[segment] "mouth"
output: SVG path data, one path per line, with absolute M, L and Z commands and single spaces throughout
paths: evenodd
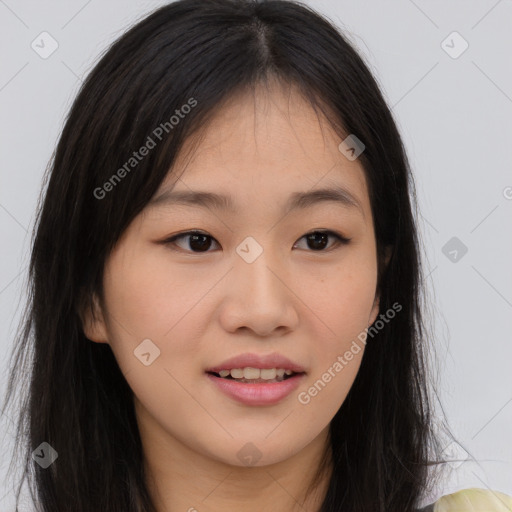
M 306 368 L 279 353 L 273 353 L 265 355 L 253 353 L 246 353 L 231 358 L 215 366 L 205 369 L 205 374 L 217 390 L 231 399 L 249 406 L 269 406 L 276 405 L 287 397 L 303 383 L 306 378 Z
M 211 371 L 205 372 L 207 377 L 217 390 L 230 399 L 248 406 L 272 406 L 276 405 L 293 393 L 306 377 L 306 373 L 282 369 L 262 369 L 248 367 L 244 368 L 236 368 L 231 370 Z
M 230 370 L 227 369 L 218 371 L 207 371 L 206 373 L 214 377 L 222 379 L 234 381 L 239 383 L 254 384 L 265 384 L 282 382 L 300 375 L 305 374 L 305 372 L 297 372 L 289 369 L 277 368 L 270 368 L 264 369 L 249 367 L 244 368 L 234 368 Z

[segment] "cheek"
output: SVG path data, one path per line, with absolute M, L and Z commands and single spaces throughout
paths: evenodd
M 200 287 L 195 286 L 196 291 L 188 279 L 184 278 L 183 273 L 172 269 L 164 255 L 159 251 L 139 250 L 131 254 L 120 252 L 112 255 L 106 267 L 104 282 L 105 297 L 110 317 L 110 324 L 115 326 L 116 320 L 126 326 L 126 330 L 139 339 L 144 337 L 160 339 L 166 335 L 193 304 Z
M 105 301 L 107 305 L 107 326 L 109 337 L 109 343 L 125 376 L 131 371 L 131 378 L 135 380 L 133 389 L 144 391 L 146 384 L 155 389 L 155 382 L 151 385 L 144 376 L 149 373 L 153 374 L 160 366 L 173 369 L 173 361 L 192 361 L 197 355 L 199 339 L 190 321 L 201 299 L 212 285 L 208 280 L 200 280 L 189 273 L 173 271 L 168 263 L 168 259 L 157 251 L 140 251 L 113 253 L 105 269 L 104 286 Z M 157 348 L 152 349 L 159 357 L 146 369 L 135 356 L 135 352 L 143 341 L 149 339 Z M 164 374 L 163 379 L 168 385 L 169 376 Z M 156 386 L 160 390 L 166 386 Z
M 155 251 L 125 251 L 112 254 L 105 269 L 104 286 L 105 301 L 108 305 L 107 322 L 110 345 L 120 368 L 139 403 L 155 419 L 157 424 L 164 425 L 172 431 L 179 432 L 183 423 L 190 426 L 206 421 L 204 410 L 192 399 L 189 390 L 192 386 L 191 376 L 196 369 L 192 364 L 198 355 L 200 339 L 191 321 L 196 320 L 194 306 L 211 286 L 207 281 L 192 280 L 195 286 L 190 286 L 190 273 L 172 271 L 165 256 Z M 142 356 L 149 352 L 149 364 L 145 365 Z
M 319 328 L 323 324 L 322 332 L 325 332 L 323 348 L 341 349 L 352 338 L 357 336 L 363 330 L 368 327 L 369 321 L 374 303 L 377 280 L 377 271 L 372 252 L 355 251 L 345 257 L 340 264 L 316 270 L 314 274 L 308 272 L 308 277 L 302 281 L 300 296 L 305 298 L 304 302 L 317 317 L 316 323 Z
M 345 399 L 358 373 L 365 347 L 364 333 L 370 322 L 370 317 L 375 298 L 377 273 L 371 251 L 366 258 L 359 255 L 347 259 L 333 271 L 329 268 L 329 276 L 316 275 L 316 285 L 311 281 L 304 283 L 304 296 L 308 297 L 307 306 L 314 313 L 303 311 L 311 320 L 303 325 L 310 326 L 309 338 L 317 340 L 309 348 L 314 369 L 307 382 L 299 391 L 298 402 L 314 410 L 326 420 L 334 415 Z
M 302 419 L 312 425 L 327 425 L 332 419 L 343 403 L 353 384 L 359 370 L 364 350 L 361 346 L 350 352 L 350 360 L 345 359 L 346 350 L 334 353 L 318 366 L 318 371 L 312 374 L 304 385 L 298 389 L 296 397 L 298 408 L 302 410 Z

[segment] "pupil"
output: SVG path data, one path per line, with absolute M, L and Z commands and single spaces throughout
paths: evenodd
M 318 241 L 319 243 L 318 237 L 323 237 L 323 240 L 325 243 L 320 242 L 320 247 L 316 246 L 317 247 L 309 247 L 314 249 L 315 250 L 322 249 L 327 245 L 327 241 L 328 235 L 325 233 L 320 233 L 319 232 L 308 235 L 308 241 L 312 241 L 316 244 Z
M 190 239 L 189 244 L 190 248 L 194 250 L 197 249 L 200 251 L 202 250 L 206 250 L 210 247 L 211 243 L 211 241 L 208 243 L 209 236 L 200 234 L 196 234 L 194 235 L 190 235 Z M 197 241 L 203 238 L 202 243 Z M 195 242 L 196 243 L 198 244 L 194 247 Z

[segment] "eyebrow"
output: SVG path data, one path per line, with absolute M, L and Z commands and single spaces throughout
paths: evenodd
M 176 205 L 186 205 L 226 211 L 234 214 L 238 214 L 239 210 L 231 197 L 211 192 L 203 191 L 181 191 L 167 190 L 152 199 L 147 206 L 152 207 L 156 207 L 163 204 Z M 355 196 L 342 186 L 333 186 L 332 187 L 317 189 L 304 192 L 296 192 L 291 194 L 283 209 L 283 213 L 287 214 L 294 210 L 305 209 L 317 204 L 330 202 L 339 204 L 349 209 L 359 210 L 364 218 L 364 211 L 361 204 Z

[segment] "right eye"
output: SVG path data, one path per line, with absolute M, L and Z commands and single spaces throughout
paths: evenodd
M 176 241 L 188 238 L 188 243 L 185 244 L 188 248 L 181 247 L 182 249 L 193 253 L 212 252 L 207 250 L 211 247 L 211 242 L 212 240 L 219 244 L 214 238 L 206 233 L 199 231 L 188 231 L 171 237 L 161 242 L 168 247 L 169 245 L 171 250 L 176 250 L 173 246 L 179 246 Z

